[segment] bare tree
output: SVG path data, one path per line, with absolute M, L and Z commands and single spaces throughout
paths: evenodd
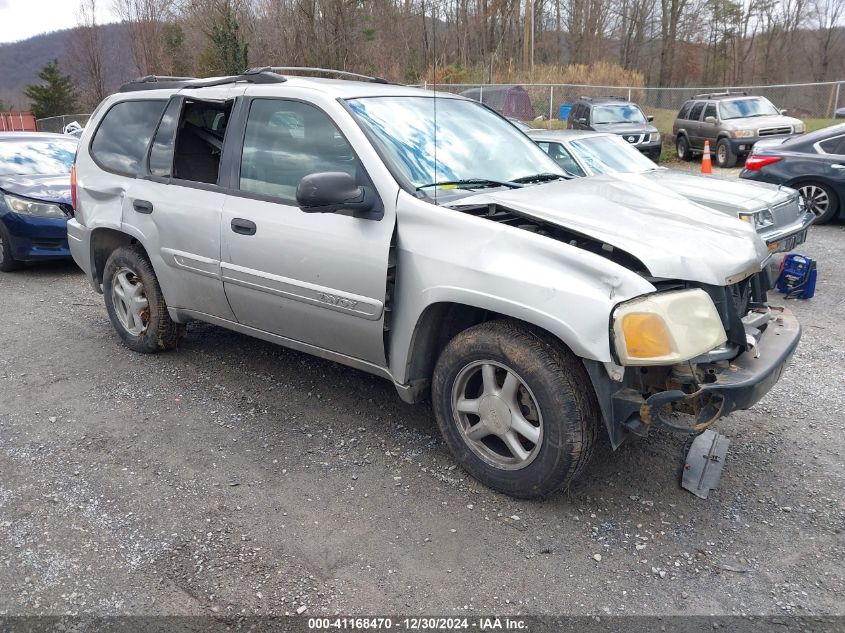
M 115 13 L 130 26 L 130 44 L 137 69 L 140 74 L 166 74 L 172 72 L 173 60 L 168 58 L 166 47 L 165 28 L 169 20 L 173 19 L 173 10 L 175 6 L 175 0 L 113 0 Z
M 813 0 L 810 7 L 811 23 L 817 33 L 815 45 L 810 45 L 811 57 L 810 62 L 815 69 L 814 78 L 818 81 L 823 81 L 829 79 L 840 79 L 841 75 L 833 78 L 831 70 L 842 72 L 841 55 L 835 55 L 835 51 L 845 38 L 843 19 L 845 19 L 845 0 Z M 841 61 L 833 70 L 830 65 L 837 59 Z
M 67 45 L 67 54 L 72 73 L 80 79 L 82 98 L 86 106 L 92 108 L 107 96 L 105 73 L 104 46 L 101 27 L 96 21 L 97 0 L 82 0 L 77 15 L 77 27 L 71 32 Z

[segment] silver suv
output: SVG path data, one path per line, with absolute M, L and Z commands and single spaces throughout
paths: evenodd
M 557 164 L 509 122 L 476 101 L 382 82 L 296 77 L 291 69 L 273 68 L 215 80 L 141 80 L 102 102 L 83 133 L 76 165 L 75 217 L 67 227 L 73 255 L 105 302 L 111 322 L 128 348 L 149 353 L 177 347 L 187 321 L 201 320 L 379 375 L 393 382 L 403 400 L 413 404 L 430 396 L 439 428 L 456 459 L 475 477 L 497 490 L 520 497 L 542 496 L 571 480 L 587 465 L 602 424 L 613 446 L 658 424 L 693 433 L 732 411 L 753 406 L 777 380 L 798 342 L 801 328 L 789 312 L 767 305 L 766 247 L 748 224 L 693 204 L 635 175 L 565 181 Z
M 690 161 L 694 155 L 703 151 L 705 141 L 709 141 L 711 149 L 715 151 L 715 162 L 719 167 L 726 168 L 735 166 L 738 160 L 750 153 L 755 143 L 760 139 L 782 137 L 805 132 L 805 125 L 801 120 L 786 116 L 764 97 L 750 96 L 744 93 L 722 93 L 700 94 L 682 106 L 673 125 L 677 154 L 680 159 Z

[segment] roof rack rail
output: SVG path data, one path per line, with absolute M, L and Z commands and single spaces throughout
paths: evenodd
M 343 78 L 362 80 L 374 83 L 386 84 L 390 83 L 386 79 L 357 73 L 333 69 L 314 67 L 280 66 L 269 66 L 267 67 L 255 68 L 248 70 L 245 74 L 260 72 L 268 72 L 278 74 L 292 72 L 333 74 Z
M 736 96 L 748 96 L 748 91 L 742 91 L 734 92 L 727 91 L 723 92 L 706 93 L 700 94 L 694 96 L 695 99 L 710 99 L 719 97 Z
M 263 69 L 253 69 L 239 75 L 207 79 L 202 79 L 191 77 L 181 77 L 150 75 L 138 78 L 123 85 L 119 88 L 119 92 L 130 92 L 148 90 L 179 88 L 200 88 L 217 86 L 240 82 L 245 82 L 257 84 L 280 83 L 287 81 L 285 77 L 272 72 L 267 72 Z
M 591 96 L 586 96 L 582 95 L 578 99 L 590 101 L 597 100 L 610 99 L 623 101 L 627 101 L 629 100 L 625 97 L 617 95 Z

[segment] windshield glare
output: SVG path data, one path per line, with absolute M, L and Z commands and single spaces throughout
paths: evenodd
M 627 173 L 641 173 L 657 169 L 655 163 L 617 136 L 596 136 L 578 139 L 570 142 L 570 146 L 580 160 L 588 166 L 590 170 L 596 174 Z
M 57 139 L 48 141 L 39 140 L 29 141 L 0 141 L 0 176 L 25 175 L 58 175 L 69 174 L 74 160 L 77 143 L 71 140 Z
M 357 117 L 374 135 L 391 167 L 415 188 L 434 183 L 473 179 L 480 179 L 504 182 L 541 173 L 564 174 L 559 166 L 532 141 L 510 123 L 474 101 L 440 97 L 370 97 L 350 100 L 348 104 Z M 436 108 L 436 134 L 435 129 L 435 104 Z
M 646 120 L 643 114 L 639 108 L 633 105 L 602 105 L 604 106 L 594 106 L 592 115 L 594 124 L 633 123 L 640 123 L 645 124 Z
M 766 99 L 761 97 L 753 97 L 755 98 L 741 99 L 721 102 L 720 107 L 721 117 L 723 120 L 749 117 L 761 116 L 780 115 L 779 110 L 770 102 Z

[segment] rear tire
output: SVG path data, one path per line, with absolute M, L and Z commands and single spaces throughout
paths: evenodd
M 839 200 L 835 192 L 828 186 L 820 183 L 812 182 L 805 182 L 793 186 L 797 188 L 800 194 L 804 199 L 807 205 L 807 209 L 812 211 L 816 215 L 815 224 L 824 224 L 829 222 L 836 217 L 839 211 Z
M 450 341 L 440 356 L 434 371 L 432 389 L 433 408 L 441 432 L 451 452 L 466 471 L 486 486 L 514 497 L 533 498 L 545 496 L 561 488 L 580 474 L 592 457 L 598 428 L 598 406 L 590 380 L 581 362 L 558 342 L 521 324 L 500 320 L 480 324 L 463 331 Z
M 184 333 L 184 326 L 171 320 L 165 301 L 152 266 L 144 253 L 134 247 L 120 247 L 111 254 L 106 263 L 103 275 L 103 288 L 106 307 L 112 324 L 126 346 L 136 352 L 147 353 L 175 349 Z
M 11 241 L 8 232 L 2 222 L 0 222 L 0 271 L 5 272 L 11 272 L 20 268 L 22 263 L 15 259 L 11 252 Z
M 716 163 L 719 168 L 731 168 L 735 166 L 738 159 L 736 154 L 734 153 L 728 140 L 723 138 L 718 141 L 716 147 Z
M 678 135 L 676 142 L 676 148 L 678 159 L 685 161 L 692 161 L 693 155 L 688 139 L 685 135 Z

